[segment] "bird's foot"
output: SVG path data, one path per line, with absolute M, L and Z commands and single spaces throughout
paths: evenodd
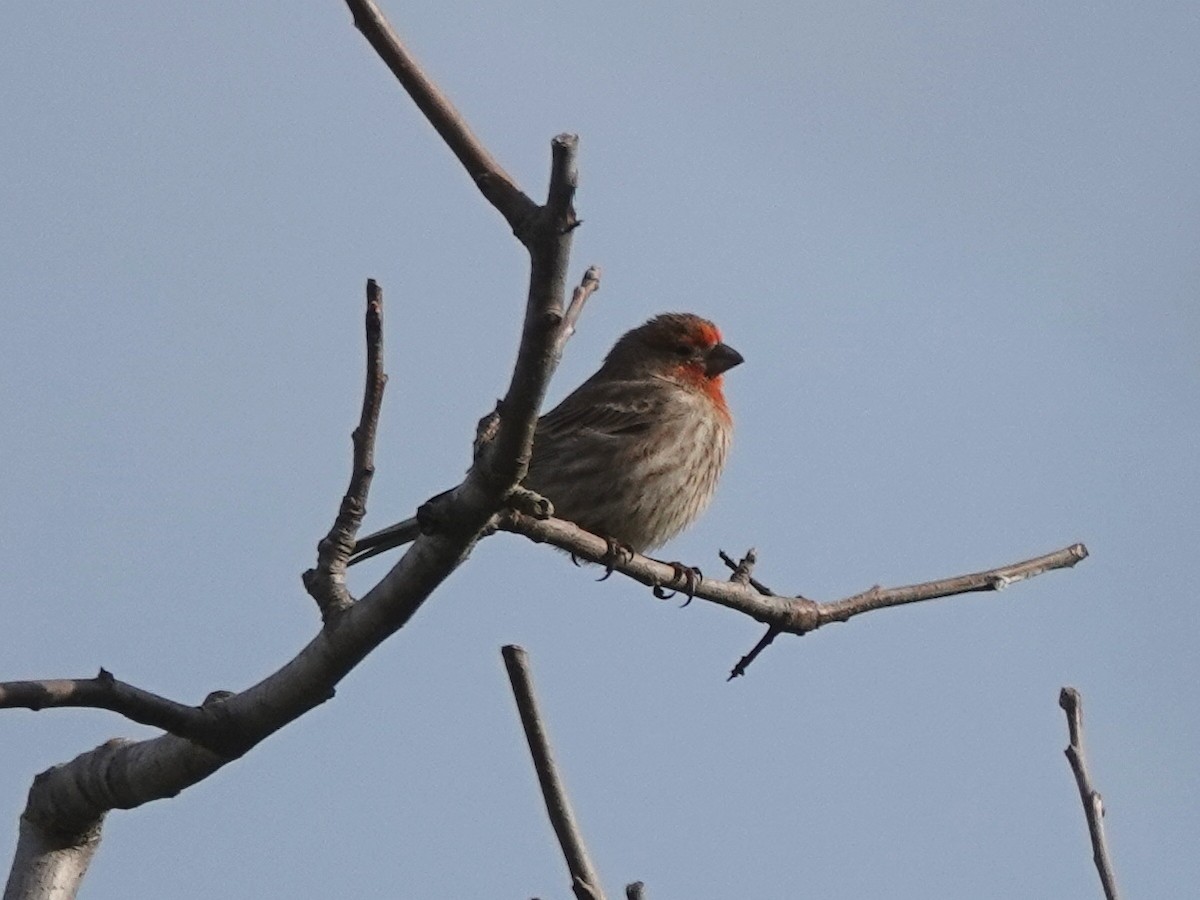
M 605 537 L 606 549 L 602 562 L 605 567 L 605 572 L 597 581 L 603 581 L 609 578 L 615 570 L 616 565 L 631 561 L 634 555 L 633 549 L 627 544 L 618 541 L 610 537 Z
M 515 511 L 539 520 L 543 520 L 554 515 L 554 507 L 549 499 L 537 493 L 522 486 L 517 486 L 509 494 L 507 498 L 508 505 Z
M 673 568 L 673 574 L 669 588 L 664 585 L 655 585 L 652 589 L 652 593 L 656 598 L 664 600 L 672 598 L 682 589 L 687 598 L 681 606 L 687 606 L 694 598 L 696 592 L 703 578 L 701 569 L 689 566 L 677 561 L 663 563 Z

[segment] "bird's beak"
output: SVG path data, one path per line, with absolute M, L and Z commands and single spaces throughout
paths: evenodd
M 740 353 L 724 343 L 717 343 L 708 353 L 705 360 L 705 373 L 710 377 L 715 377 L 742 363 L 744 359 Z

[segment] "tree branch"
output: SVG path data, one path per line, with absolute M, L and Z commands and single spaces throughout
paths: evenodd
M 752 547 L 741 560 L 736 562 L 722 550 L 718 551 L 719 558 L 732 570 L 730 581 L 740 584 L 748 584 L 761 594 L 773 597 L 773 592 L 762 583 L 752 577 L 753 568 L 757 561 L 756 552 Z M 765 634 L 751 650 L 736 663 L 727 679 L 731 680 L 744 675 L 748 667 L 775 639 L 781 632 L 777 626 L 769 626 Z
M 1093 787 L 1088 769 L 1083 743 L 1082 698 L 1078 691 L 1071 687 L 1063 687 L 1060 692 L 1059 704 L 1066 714 L 1069 732 L 1069 745 L 1064 751 L 1073 772 L 1086 816 L 1093 853 L 1093 859 L 1101 881 L 1106 900 L 1118 900 L 1118 893 L 1103 824 L 1104 810 L 1101 796 Z
M 382 291 L 374 279 L 368 279 L 366 289 L 365 335 L 366 339 L 366 374 L 360 421 L 352 433 L 352 471 L 349 486 L 330 531 L 318 544 L 318 562 L 316 568 L 308 570 L 301 576 L 306 589 L 317 603 L 325 623 L 348 608 L 354 602 L 345 584 L 347 562 L 354 549 L 356 536 L 366 512 L 367 497 L 374 472 L 374 447 L 383 394 L 387 380 L 383 358 Z
M 103 667 L 94 679 L 59 679 L 0 683 L 0 709 L 24 708 L 34 711 L 50 708 L 85 708 L 104 709 L 119 713 L 129 720 L 203 742 L 206 720 L 202 708 L 178 703 L 118 680 Z
M 39 828 L 23 815 L 19 823 L 18 840 L 10 873 L 3 896 L 5 900 L 73 900 L 99 845 L 101 834 L 101 823 L 97 822 L 94 828 L 63 841 L 52 830 Z
M 802 635 L 834 622 L 843 622 L 866 612 L 970 592 L 999 590 L 1009 585 L 1051 570 L 1073 567 L 1089 554 L 1081 542 L 1045 555 L 990 570 L 895 588 L 873 587 L 867 591 L 832 603 L 818 603 L 801 596 L 783 597 L 770 593 L 761 583 L 752 581 L 747 570 L 745 580 L 720 581 L 704 578 L 689 586 L 682 566 L 669 564 L 635 553 L 614 560 L 604 539 L 593 535 L 570 522 L 555 518 L 537 519 L 511 511 L 500 519 L 498 527 L 538 542 L 550 543 L 586 561 L 604 565 L 652 588 L 686 591 L 694 596 L 750 616 L 776 632 Z M 774 635 L 759 643 L 768 644 Z
M 527 652 L 516 644 L 502 647 L 502 654 L 550 821 L 558 839 L 572 879 L 572 887 L 578 900 L 605 900 L 598 874 L 590 858 L 551 748 L 546 728 L 537 704 Z
M 531 270 L 521 342 L 509 387 L 502 402 L 501 419 L 496 436 L 481 460 L 488 480 L 502 486 L 504 496 L 525 476 L 531 452 L 533 435 L 550 378 L 559 361 L 560 336 L 566 313 L 564 307 L 566 276 L 574 229 L 578 224 L 573 206 L 573 199 L 578 177 L 576 167 L 578 140 L 574 135 L 561 134 L 552 140 L 552 164 L 547 203 L 538 212 L 522 239 L 530 253 Z
M 567 341 L 573 336 L 576 324 L 590 296 L 600 289 L 601 271 L 599 266 L 591 265 L 585 272 L 579 285 L 574 289 L 571 300 L 563 317 L 555 348 L 555 352 L 560 355 Z
M 353 16 L 354 24 L 394 75 L 442 139 L 459 160 L 482 194 L 505 218 L 515 233 L 520 233 L 527 219 L 538 211 L 538 205 L 524 193 L 474 134 L 464 119 L 446 96 L 425 73 L 372 0 L 345 0 Z

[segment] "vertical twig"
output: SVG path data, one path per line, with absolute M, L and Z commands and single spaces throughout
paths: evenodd
M 574 335 L 575 325 L 580 316 L 587 301 L 593 293 L 599 290 L 601 273 L 600 267 L 592 264 L 585 272 L 579 285 L 574 289 L 571 300 L 564 314 L 559 333 L 555 343 L 555 353 L 560 355 L 567 341 Z
M 502 653 L 551 824 L 557 836 L 573 882 L 572 888 L 578 900 L 605 900 L 602 887 L 585 845 L 552 751 L 547 733 L 536 700 L 526 650 L 514 644 L 502 647 Z
M 773 591 L 752 576 L 753 569 L 757 562 L 757 555 L 754 548 L 750 548 L 740 561 L 734 561 L 724 550 L 719 550 L 719 557 L 732 570 L 731 581 L 739 584 L 752 586 L 758 593 L 767 596 L 775 596 Z M 751 651 L 739 659 L 727 677 L 727 681 L 744 676 L 747 668 L 778 636 L 782 632 L 779 627 L 771 625 Z
M 352 433 L 353 457 L 351 478 L 334 523 L 329 532 L 318 544 L 318 562 L 316 568 L 307 570 L 303 575 L 304 585 L 317 604 L 327 625 L 354 603 L 345 584 L 346 564 L 355 547 L 355 538 L 366 512 L 366 502 L 374 471 L 374 449 L 383 393 L 387 379 L 383 363 L 382 290 L 374 279 L 368 279 L 366 289 L 365 333 L 366 341 L 366 373 L 360 421 Z
M 1103 824 L 1104 810 L 1101 796 L 1093 787 L 1088 769 L 1083 745 L 1082 726 L 1082 698 L 1078 691 L 1071 687 L 1063 687 L 1060 693 L 1059 704 L 1066 714 L 1069 732 L 1069 745 L 1064 751 L 1074 775 L 1086 816 L 1093 853 L 1093 857 L 1102 885 L 1106 900 L 1119 900 Z

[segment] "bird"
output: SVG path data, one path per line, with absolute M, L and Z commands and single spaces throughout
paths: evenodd
M 555 515 L 607 540 L 611 546 L 643 553 L 661 546 L 694 522 L 709 505 L 725 464 L 732 438 L 733 420 L 723 391 L 723 374 L 745 361 L 741 354 L 724 342 L 720 330 L 711 321 L 691 313 L 662 313 L 620 336 L 597 371 L 537 422 L 524 487 L 550 500 Z M 416 540 L 421 530 L 414 517 L 357 540 L 350 565 Z

